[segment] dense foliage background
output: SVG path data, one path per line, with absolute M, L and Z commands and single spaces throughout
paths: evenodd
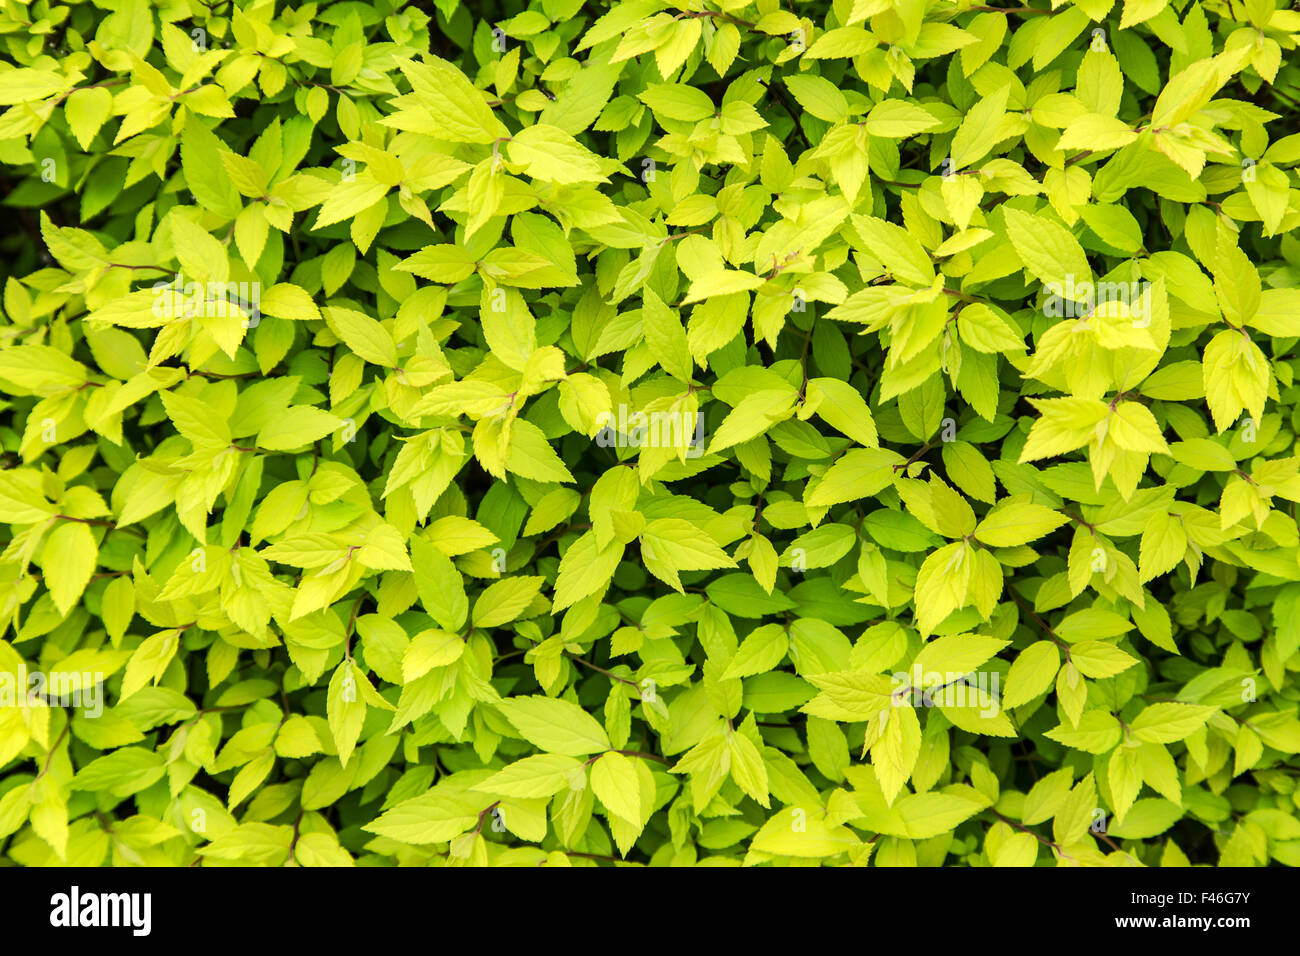
M 18 865 L 405 864 L 1152 865 L 1300 863 L 1300 573 L 1295 346 L 1300 339 L 1299 14 L 1270 0 L 1083 0 L 1004 7 L 915 0 L 480 3 L 6 0 L 0 18 L 0 151 L 8 216 L 0 350 L 0 850 Z

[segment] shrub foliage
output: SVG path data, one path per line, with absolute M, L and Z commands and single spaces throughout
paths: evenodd
M 1064 0 L 1006 7 L 920 0 L 694 0 L 276 3 L 271 0 L 10 0 L 4 5 L 0 148 L 13 227 L 5 243 L 0 408 L 0 832 L 7 858 L 24 865 L 389 864 L 1166 865 L 1299 863 L 1300 461 L 1294 455 L 1300 328 L 1298 13 L 1270 0 Z

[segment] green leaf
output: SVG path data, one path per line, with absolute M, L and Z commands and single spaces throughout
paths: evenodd
M 1137 738 L 1149 743 L 1172 743 L 1186 738 L 1202 726 L 1219 709 L 1212 706 L 1172 703 L 1156 703 L 1148 706 L 1131 721 L 1130 726 L 1133 733 Z
M 145 789 L 163 777 L 166 771 L 166 765 L 162 756 L 152 751 L 139 747 L 124 747 L 96 759 L 87 764 L 76 774 L 71 783 L 73 789 L 108 792 L 119 798 L 126 797 Z
M 366 714 L 366 704 L 359 686 L 366 679 L 350 660 L 344 660 L 335 670 L 330 680 L 327 695 L 328 724 L 341 762 L 346 765 L 356 745 Z
M 810 807 L 787 807 L 773 815 L 754 836 L 751 845 L 753 851 L 777 857 L 816 858 L 834 857 L 844 853 L 861 842 L 853 832 L 844 826 L 828 825 L 823 809 Z
M 1012 547 L 1034 541 L 1068 522 L 1068 518 L 1052 510 L 1030 502 L 1005 499 L 996 505 L 977 525 L 974 532 L 975 537 L 983 543 L 996 547 Z
M 540 577 L 512 577 L 494 583 L 484 590 L 475 602 L 472 617 L 473 627 L 493 628 L 517 619 L 538 595 L 545 579 Z
M 649 521 L 641 533 L 641 554 L 647 569 L 670 585 L 680 590 L 677 572 L 684 570 L 699 570 L 736 567 L 735 562 L 722 551 L 703 531 L 687 520 L 678 518 L 665 518 Z
M 772 670 L 785 658 L 789 645 L 786 633 L 779 625 L 771 624 L 757 628 L 744 639 L 724 670 L 722 678 L 727 680 L 764 673 Z
M 643 817 L 638 776 L 632 759 L 616 752 L 609 752 L 600 756 L 591 766 L 591 785 L 594 794 L 609 812 L 638 826 Z
M 481 792 L 521 798 L 548 797 L 567 787 L 574 774 L 583 773 L 583 763 L 575 758 L 552 754 L 540 754 L 520 759 L 511 763 L 473 788 Z M 616 754 L 609 754 L 605 757 L 620 756 Z
M 564 700 L 535 696 L 512 698 L 498 702 L 497 706 L 524 739 L 546 752 L 567 756 L 582 756 L 610 749 L 610 743 L 605 731 L 596 720 L 575 704 Z
M 787 76 L 783 81 L 799 105 L 805 110 L 819 119 L 834 123 L 846 118 L 849 111 L 847 100 L 836 86 L 822 77 L 810 74 L 801 74 L 794 76 Z
M 393 807 L 365 826 L 365 830 L 401 843 L 416 845 L 447 842 L 474 826 L 479 819 L 479 815 L 491 802 L 492 797 L 468 792 L 440 792 L 432 789 L 427 794 L 403 802 Z
M 402 72 L 411 85 L 418 108 L 426 114 L 423 118 L 428 125 L 419 130 L 449 141 L 468 143 L 487 143 L 506 135 L 506 130 L 493 114 L 484 97 L 455 65 L 437 56 L 425 54 L 421 63 L 410 61 L 401 64 Z
M 42 557 L 42 566 L 46 584 L 60 614 L 65 616 L 80 598 L 95 568 L 98 549 L 93 535 L 88 525 L 72 521 L 59 522 L 45 540 Z
M 967 114 L 952 141 L 952 163 L 955 170 L 963 169 L 985 156 L 1000 141 L 1002 120 L 1005 113 L 1010 92 L 1010 86 L 1001 86 L 992 92 L 979 97 Z
M 394 368 L 398 363 L 396 348 L 391 337 L 377 321 L 370 317 L 351 309 L 332 307 L 324 310 L 324 316 L 331 330 L 354 353 L 366 361 L 383 367 Z
M 1002 697 L 1002 705 L 1007 708 L 1020 707 L 1047 691 L 1052 687 L 1060 665 L 1060 655 L 1055 645 L 1048 641 L 1036 641 L 1020 653 L 1009 669 L 1006 680 L 1006 689 Z
M 508 148 L 511 161 L 524 167 L 525 172 L 531 177 L 559 184 L 607 182 L 599 157 L 578 143 L 572 136 L 553 126 L 538 124 L 523 129 L 511 139 Z
M 904 458 L 897 453 L 887 449 L 851 449 L 831 466 L 805 500 L 809 506 L 824 506 L 874 496 L 892 484 L 897 474 L 895 466 L 903 464 Z
M 1027 271 L 1040 281 L 1050 286 L 1059 294 L 1063 290 L 1091 281 L 1092 273 L 1082 248 L 1070 232 L 1044 215 L 1031 215 L 1016 209 L 1006 208 L 1003 212 L 1009 237 L 1016 253 Z

